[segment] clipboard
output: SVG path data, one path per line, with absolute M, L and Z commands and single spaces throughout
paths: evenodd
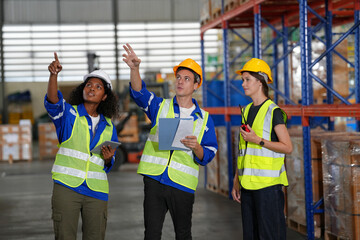
M 159 150 L 187 150 L 185 151 L 191 150 L 185 146 L 181 143 L 177 142 L 178 147 L 175 147 L 172 145 L 175 138 L 177 134 L 179 134 L 178 130 L 182 133 L 185 133 L 185 135 L 193 135 L 193 118 L 159 118 Z M 180 122 L 181 120 L 190 121 L 191 121 L 191 129 L 181 129 L 179 128 Z M 179 147 L 180 144 L 183 147 Z
M 110 148 L 116 149 L 119 145 L 120 147 L 121 143 L 112 141 L 106 141 L 104 142 L 91 150 L 90 152 L 93 153 L 97 154 L 101 154 L 101 150 L 102 146 L 106 146 L 110 145 L 112 147 Z

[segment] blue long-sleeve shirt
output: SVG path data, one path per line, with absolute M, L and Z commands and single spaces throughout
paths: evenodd
M 138 92 L 132 89 L 130 84 L 130 95 L 135 102 L 145 113 L 152 122 L 152 127 L 154 127 L 156 123 L 156 118 L 161 104 L 164 98 L 157 97 L 154 93 L 148 91 L 144 81 L 142 81 L 142 89 Z M 194 160 L 201 165 L 204 166 L 210 162 L 214 157 L 217 151 L 218 146 L 215 133 L 215 129 L 213 121 L 211 117 L 209 116 L 205 130 L 202 140 L 200 144 L 203 148 L 204 154 L 202 161 L 194 154 Z M 168 166 L 161 175 L 155 176 L 145 175 L 156 180 L 163 184 L 168 185 L 173 187 L 190 193 L 194 193 L 195 191 L 189 188 L 183 186 L 174 182 L 169 178 L 168 173 Z M 195 121 L 198 117 L 196 113 L 198 113 L 202 117 L 201 111 L 196 99 L 191 99 L 195 105 L 195 110 L 191 114 Z M 175 118 L 180 118 L 180 109 L 175 96 L 174 99 L 174 108 Z
M 53 104 L 47 101 L 47 95 L 45 96 L 44 103 L 46 109 L 49 115 L 55 126 L 58 139 L 60 144 L 70 138 L 73 129 L 74 123 L 76 116 L 76 112 L 73 106 L 66 102 L 61 92 L 58 91 L 59 102 Z M 97 144 L 103 131 L 108 124 L 104 116 L 101 113 L 99 122 L 96 127 L 95 136 L 93 134 L 92 128 L 93 128 L 91 119 L 82 103 L 76 107 L 80 117 L 85 116 L 88 122 L 89 127 L 90 139 L 90 150 L 92 150 Z M 87 185 L 85 180 L 79 187 L 73 188 L 66 185 L 56 180 L 54 182 L 62 185 L 80 194 L 96 198 L 101 200 L 108 201 L 108 194 L 91 190 Z M 110 164 L 104 166 L 104 170 L 107 174 L 111 169 L 115 160 L 114 155 Z M 111 141 L 118 141 L 117 135 L 115 127 L 113 127 L 113 132 L 112 136 Z M 79 144 L 86 143 L 84 142 Z

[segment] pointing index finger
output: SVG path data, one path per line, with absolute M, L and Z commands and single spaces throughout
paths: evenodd
M 59 60 L 56 52 L 54 52 L 54 57 L 57 62 L 59 62 Z

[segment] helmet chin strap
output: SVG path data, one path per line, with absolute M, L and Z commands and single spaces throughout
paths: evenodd
M 264 77 L 266 83 L 267 81 L 268 83 L 268 77 L 266 73 L 262 72 L 258 72 L 258 74 Z

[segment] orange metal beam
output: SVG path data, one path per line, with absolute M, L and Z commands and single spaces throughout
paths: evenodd
M 212 20 L 208 23 L 200 27 L 201 33 L 213 28 L 221 28 L 222 22 L 235 20 L 233 19 L 237 17 L 242 17 L 246 12 L 252 16 L 254 6 L 261 5 L 261 9 L 262 15 L 266 17 L 268 12 L 273 13 L 277 13 L 281 12 L 289 19 L 290 19 L 299 15 L 298 6 L 292 4 L 287 6 L 283 4 L 278 6 L 282 2 L 275 2 L 264 0 L 250 0 L 246 2 L 231 10 L 230 10 L 217 18 Z M 335 15 L 340 16 L 350 16 L 353 12 L 354 6 L 357 5 L 359 0 L 342 0 L 332 4 L 332 9 Z M 319 14 L 323 16 L 325 15 L 324 2 L 322 1 L 315 1 L 310 3 L 309 2 L 309 6 L 315 10 Z M 268 20 L 272 25 L 281 24 L 281 17 L 274 15 L 272 19 L 270 15 Z M 240 27 L 252 26 L 253 19 L 250 19 L 248 24 L 240 25 Z M 298 20 L 290 20 L 290 25 L 294 26 L 298 24 Z M 315 18 L 310 12 L 309 17 Z
M 350 1 L 348 0 L 344 0 L 334 3 L 333 4 L 333 9 L 338 9 L 347 7 L 348 8 L 353 8 L 354 5 L 353 5 L 355 1 L 359 1 L 357 0 Z
M 354 15 L 354 11 L 348 10 L 337 10 L 333 11 L 333 14 L 339 16 L 352 16 Z
M 287 114 L 289 116 L 297 116 L 310 117 L 314 116 L 325 117 L 351 117 L 360 118 L 360 104 L 344 105 L 346 104 L 320 104 L 318 105 L 303 106 L 299 105 L 294 106 L 292 105 L 279 105 Z M 214 115 L 240 115 L 239 107 L 206 107 L 205 110 Z

